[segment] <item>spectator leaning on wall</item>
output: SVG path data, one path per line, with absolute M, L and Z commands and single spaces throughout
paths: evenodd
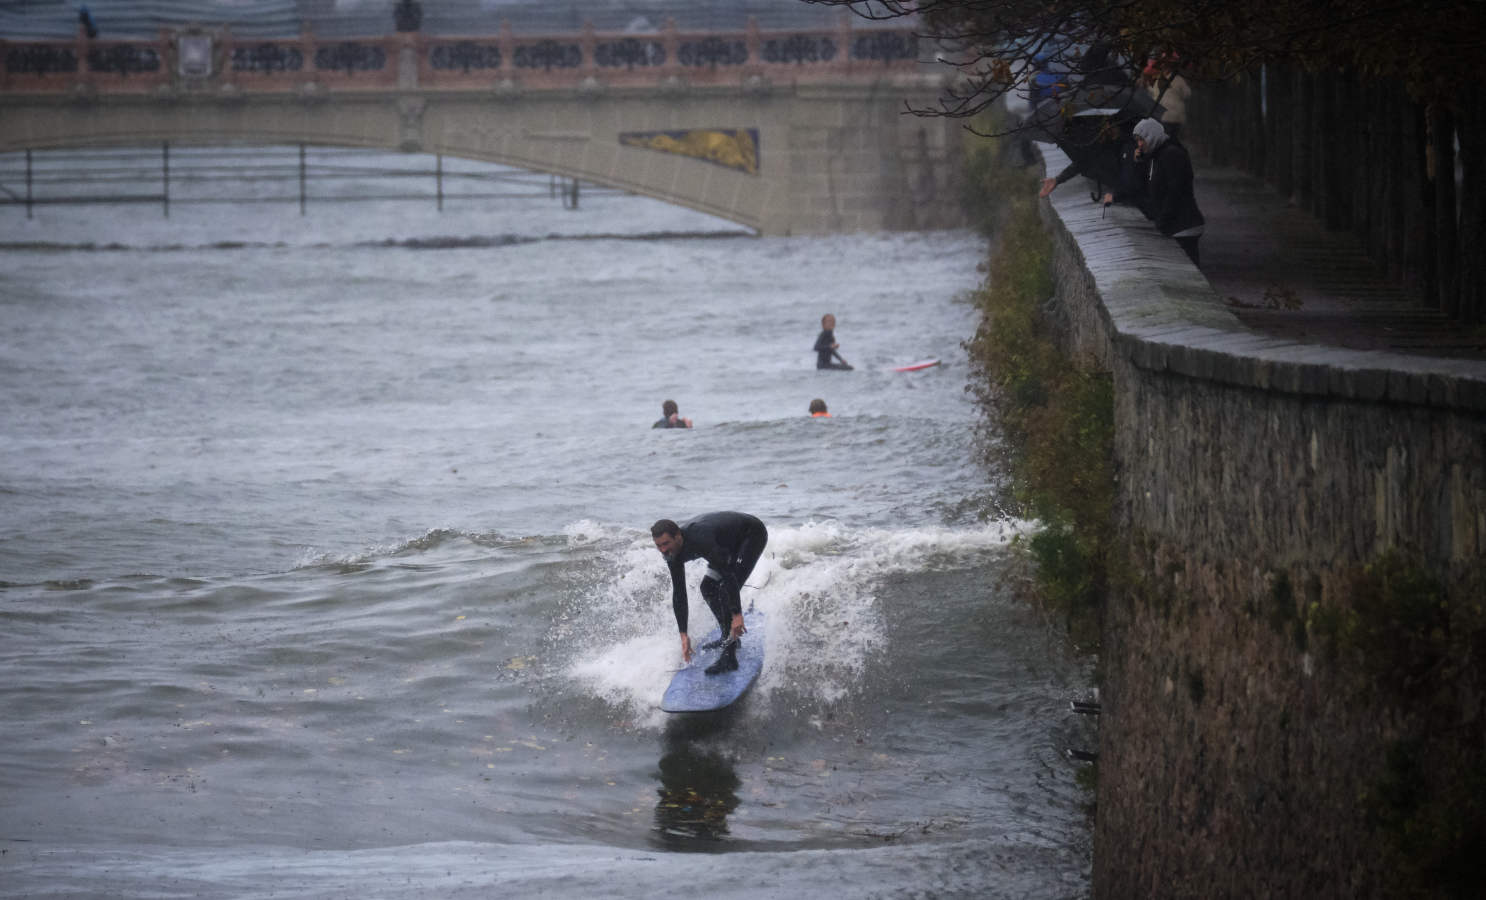
M 1174 238 L 1195 265 L 1200 265 L 1198 243 L 1204 230 L 1205 221 L 1195 201 L 1193 172 L 1189 155 L 1178 140 L 1169 136 L 1161 122 L 1148 117 L 1135 124 L 1136 160 L 1127 184 L 1104 195 L 1104 202 L 1128 202 L 1137 205 L 1164 235 Z

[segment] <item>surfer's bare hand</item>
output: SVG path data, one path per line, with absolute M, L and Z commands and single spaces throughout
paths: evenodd
M 680 636 L 683 658 L 685 662 L 690 662 L 693 656 L 693 653 L 689 636 L 687 633 L 681 633 Z

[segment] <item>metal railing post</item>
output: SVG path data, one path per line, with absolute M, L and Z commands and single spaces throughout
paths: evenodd
M 170 183 L 169 160 L 169 142 L 165 140 L 162 144 L 162 200 L 163 216 L 169 219 L 169 187 Z

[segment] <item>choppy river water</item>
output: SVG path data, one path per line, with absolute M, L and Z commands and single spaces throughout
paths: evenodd
M 1000 587 L 1019 522 L 982 518 L 997 477 L 976 462 L 964 350 L 976 313 L 960 296 L 977 282 L 982 242 L 969 232 L 757 239 L 717 220 L 629 196 L 593 196 L 574 211 L 541 197 L 431 204 L 261 205 L 87 206 L 0 209 L 0 862 L 0 892 L 8 896 L 461 897 L 1082 897 L 1088 890 L 1086 799 L 1062 750 L 1084 738 L 1065 710 L 1088 678 L 1041 622 Z M 650 521 L 737 508 L 764 518 L 772 539 L 744 597 L 769 613 L 766 668 L 755 690 L 726 717 L 675 721 L 655 708 L 677 660 L 666 571 L 647 534 Z M 827 311 L 854 372 L 816 372 L 810 347 Z M 693 430 L 651 430 L 667 397 L 696 422 Z M 939 368 L 895 374 L 892 365 L 938 356 Z M 833 418 L 806 415 L 813 397 L 826 399 Z

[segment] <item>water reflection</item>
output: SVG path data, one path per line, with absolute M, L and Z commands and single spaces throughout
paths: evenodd
M 738 790 L 742 786 L 732 761 L 723 751 L 704 745 L 709 734 L 719 731 L 725 722 L 677 720 L 667 729 L 663 754 L 658 763 L 659 786 L 652 840 L 663 850 L 713 852 L 723 849 L 721 843 L 728 834 L 727 816 L 739 805 Z

